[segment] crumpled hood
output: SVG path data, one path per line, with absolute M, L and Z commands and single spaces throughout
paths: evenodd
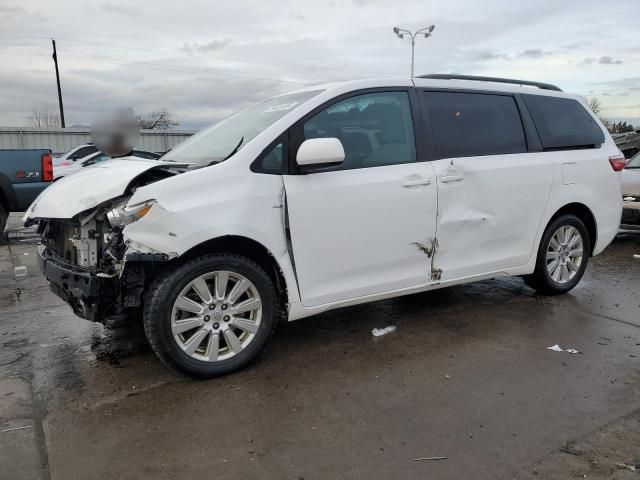
M 640 169 L 623 169 L 621 173 L 621 190 L 624 195 L 636 196 L 640 196 Z
M 156 160 L 118 158 L 101 163 L 84 169 L 55 182 L 41 193 L 28 209 L 23 219 L 25 222 L 31 219 L 44 218 L 71 218 L 81 212 L 94 207 L 106 201 L 124 194 L 131 182 L 143 173 L 152 169 L 165 169 L 169 167 L 183 167 L 184 165 L 173 162 L 164 162 Z

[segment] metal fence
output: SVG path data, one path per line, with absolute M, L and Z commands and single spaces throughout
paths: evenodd
M 54 154 L 60 154 L 68 151 L 78 145 L 91 142 L 90 129 L 86 128 L 64 128 L 46 129 L 11 127 L 0 127 L 0 149 L 17 149 L 46 148 L 51 149 Z M 165 131 L 153 130 L 141 130 L 140 141 L 136 148 L 143 150 L 159 153 L 165 152 L 196 132 L 188 130 L 169 130 Z

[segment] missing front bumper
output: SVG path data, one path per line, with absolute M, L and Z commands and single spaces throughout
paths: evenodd
M 77 267 L 52 256 L 48 254 L 45 246 L 40 245 L 37 250 L 40 269 L 49 282 L 51 291 L 71 306 L 75 314 L 90 321 L 102 322 L 105 317 L 105 305 L 113 304 L 116 297 L 117 287 L 117 278 L 105 276 Z

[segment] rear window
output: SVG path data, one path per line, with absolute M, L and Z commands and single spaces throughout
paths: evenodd
M 456 92 L 425 92 L 426 100 L 434 136 L 436 154 L 437 158 L 446 158 L 521 153 L 528 151 L 525 136 L 519 112 L 514 97 L 507 95 L 483 94 Z
M 523 98 L 532 117 L 541 140 L 544 150 L 553 150 L 577 148 L 590 148 L 600 146 L 605 140 L 603 132 L 596 122 L 581 103 L 574 99 L 525 94 Z

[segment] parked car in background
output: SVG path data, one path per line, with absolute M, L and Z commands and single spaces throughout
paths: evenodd
M 75 161 L 86 158 L 89 155 L 97 152 L 98 148 L 92 143 L 78 145 L 67 152 L 59 156 L 55 156 L 53 159 L 53 165 L 56 166 L 72 165 Z
M 113 158 L 103 152 L 95 152 L 82 159 L 80 159 L 69 165 L 54 166 L 54 181 L 82 170 L 82 169 Z M 151 152 L 137 150 L 133 150 L 131 155 L 127 157 L 120 157 L 123 158 L 128 158 L 132 157 L 153 160 L 159 158 L 161 155 Z
M 27 226 L 37 221 L 42 238 L 38 261 L 52 288 L 79 316 L 98 322 L 110 317 L 137 319 L 141 317 L 152 348 L 163 361 L 195 377 L 210 377 L 240 369 L 260 353 L 279 319 L 295 320 L 332 309 L 501 276 L 522 276 L 536 291 L 552 294 L 568 292 L 581 280 L 590 257 L 601 253 L 618 233 L 622 208 L 618 173 L 625 162 L 608 132 L 579 96 L 567 94 L 552 85 L 515 80 L 447 75 L 424 78 L 365 80 L 310 87 L 264 101 L 199 132 L 156 161 L 123 159 L 87 169 L 51 186 L 24 215 Z M 200 169 L 182 168 L 183 163 L 199 164 Z
M 0 238 L 2 237 L 9 213 L 14 211 L 19 212 L 25 211 L 34 200 L 53 180 L 53 172 L 51 151 L 47 149 L 24 149 L 16 150 L 0 149 Z
M 628 161 L 621 173 L 621 187 L 623 199 L 623 209 L 621 223 L 621 228 L 625 230 L 635 230 L 640 231 L 640 153 L 638 153 Z

